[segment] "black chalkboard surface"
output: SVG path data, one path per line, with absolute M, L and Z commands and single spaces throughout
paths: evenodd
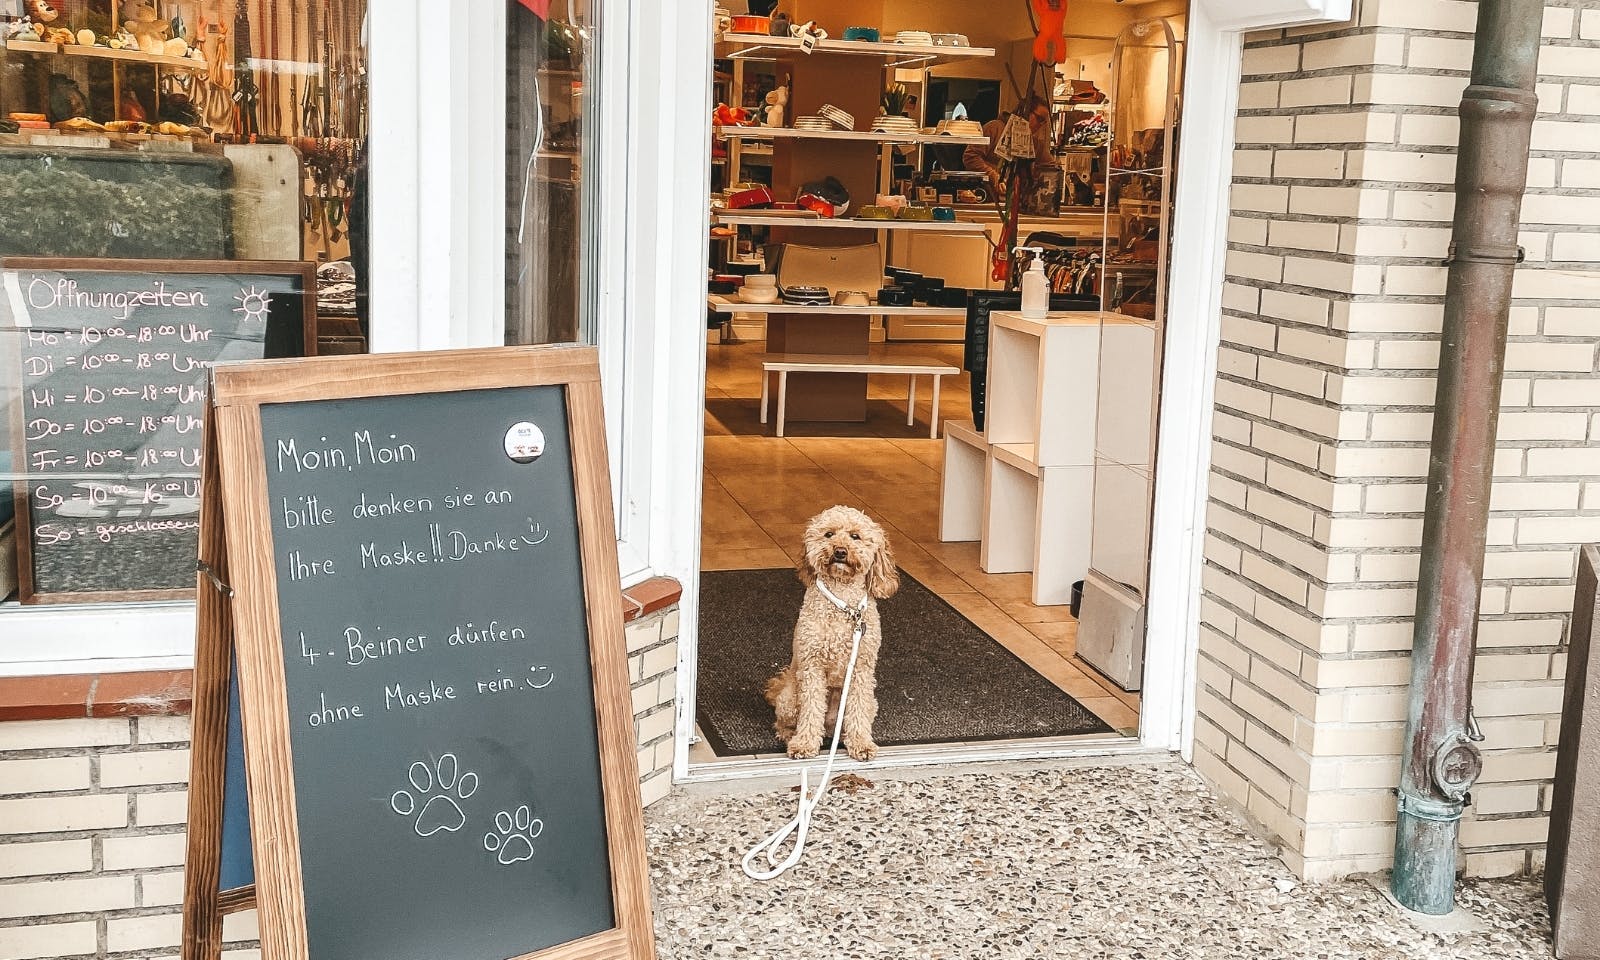
M 261 418 L 310 951 L 318 960 L 500 960 L 607 930 L 613 921 L 567 414 L 560 386 L 262 405 Z M 508 430 L 532 422 L 546 438 L 543 455 L 523 463 L 505 453 Z
M 649 890 L 597 351 L 589 347 L 504 348 L 221 364 L 213 371 L 205 441 L 199 557 L 206 574 L 198 600 L 184 920 L 184 960 L 220 960 L 222 916 L 256 906 L 263 954 L 280 960 L 654 960 Z M 245 802 L 239 802 L 227 741 L 234 728 L 242 732 Z M 251 874 L 234 869 L 241 845 L 228 828 L 247 809 Z
M 214 261 L 71 261 L 9 258 L 0 263 L 0 328 L 6 329 L 6 366 L 19 389 L 10 396 L 14 488 L 19 519 L 21 602 L 60 602 L 192 596 L 198 522 L 200 427 L 206 372 L 217 361 L 297 355 L 314 346 L 314 276 L 311 264 Z

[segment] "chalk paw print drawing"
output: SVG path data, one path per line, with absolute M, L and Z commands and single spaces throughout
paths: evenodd
M 494 830 L 484 835 L 484 848 L 495 855 L 500 864 L 507 865 L 532 859 L 534 855 L 533 840 L 540 836 L 544 828 L 543 820 L 533 817 L 529 806 L 521 805 L 513 812 L 502 811 L 496 814 L 494 821 Z
M 425 761 L 415 761 L 407 774 L 413 790 L 399 789 L 391 797 L 391 810 L 409 819 L 414 816 L 413 829 L 418 836 L 427 837 L 437 833 L 458 831 L 465 825 L 466 817 L 459 804 L 473 795 L 480 784 L 475 772 L 461 772 L 459 762 L 454 754 L 445 753 L 431 766 Z

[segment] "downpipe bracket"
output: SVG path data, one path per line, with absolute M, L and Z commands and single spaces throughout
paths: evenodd
M 1464 800 L 1444 801 L 1433 798 L 1410 793 L 1403 789 L 1395 791 L 1398 797 L 1397 810 L 1401 816 L 1436 823 L 1456 823 L 1462 818 L 1466 804 Z
M 1441 265 L 1448 266 L 1454 262 L 1479 263 L 1501 265 L 1518 265 L 1526 260 L 1526 250 L 1520 246 L 1478 245 L 1468 245 L 1451 242 L 1448 248 L 1447 256 L 1441 261 Z

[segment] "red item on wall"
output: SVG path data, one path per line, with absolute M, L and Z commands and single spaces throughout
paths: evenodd
M 542 19 L 548 19 L 551 0 L 519 0 L 519 2 Z
M 1032 9 L 1038 20 L 1038 32 L 1033 45 L 1033 59 L 1044 64 L 1057 64 L 1066 56 L 1066 46 L 1064 24 L 1068 4 L 1067 0 L 1031 0 Z

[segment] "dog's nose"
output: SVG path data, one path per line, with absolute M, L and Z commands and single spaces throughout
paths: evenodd
M 842 548 L 836 548 L 833 553 L 833 560 L 836 562 L 844 562 L 848 557 L 848 553 L 846 549 Z

